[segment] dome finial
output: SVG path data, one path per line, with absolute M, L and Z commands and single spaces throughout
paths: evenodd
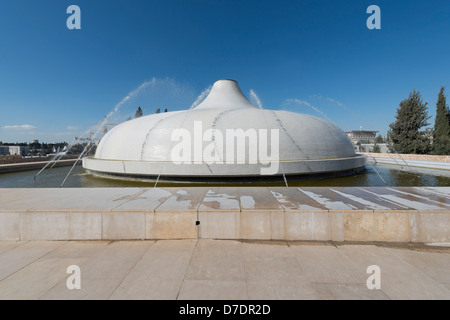
M 216 81 L 213 86 L 210 92 L 203 102 L 198 105 L 195 109 L 211 109 L 216 108 L 231 109 L 252 108 L 256 108 L 244 95 L 241 90 L 236 80 L 228 79 L 222 79 Z

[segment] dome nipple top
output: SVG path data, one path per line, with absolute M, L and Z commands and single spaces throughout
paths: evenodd
M 239 86 L 237 81 L 229 79 L 223 79 L 215 82 L 210 92 L 203 102 L 193 109 L 195 110 L 200 109 L 214 109 L 218 108 L 223 109 L 231 109 L 252 108 L 256 108 L 244 95 L 241 90 Z

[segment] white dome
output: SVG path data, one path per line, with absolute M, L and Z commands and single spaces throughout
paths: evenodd
M 267 129 L 268 153 L 275 148 L 271 144 L 270 129 L 277 129 L 279 137 L 279 158 L 276 175 L 297 175 L 347 171 L 364 167 L 365 157 L 355 154 L 353 146 L 349 139 L 341 129 L 328 121 L 304 114 L 275 110 L 260 109 L 251 104 L 242 93 L 236 81 L 232 80 L 219 80 L 214 85 L 207 98 L 194 109 L 188 110 L 155 114 L 124 122 L 110 130 L 102 139 L 93 158 L 83 158 L 83 166 L 91 171 L 119 175 L 147 177 L 200 177 L 261 176 L 261 167 L 269 167 L 260 163 L 255 164 L 249 161 L 250 143 L 246 144 L 245 164 L 227 162 L 227 147 L 220 148 L 220 157 L 223 163 L 208 163 L 199 159 L 195 152 L 195 141 L 192 145 L 191 163 L 176 164 L 176 159 L 172 159 L 173 151 L 178 142 L 172 140 L 172 133 L 177 129 L 185 129 L 194 136 L 199 132 L 198 125 L 201 124 L 200 137 L 208 129 L 215 129 L 213 144 L 219 145 L 217 131 L 221 132 L 225 138 L 226 131 L 232 129 L 255 130 L 259 132 L 263 129 Z M 213 142 L 203 140 L 200 147 L 204 148 Z

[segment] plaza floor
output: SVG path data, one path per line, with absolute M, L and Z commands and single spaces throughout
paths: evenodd
M 450 248 L 428 246 L 419 244 L 345 243 L 319 242 L 253 241 L 191 239 L 187 240 L 121 241 L 0 241 L 0 299 L 140 299 L 241 300 L 345 299 L 450 299 Z M 66 269 L 73 264 L 80 268 L 81 289 L 68 290 L 67 279 L 72 276 Z M 372 274 L 367 272 L 367 268 L 373 265 L 380 267 L 380 289 L 368 289 L 366 282 Z

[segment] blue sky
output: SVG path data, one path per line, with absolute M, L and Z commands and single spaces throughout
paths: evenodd
M 118 122 L 141 106 L 145 114 L 153 113 L 157 106 L 171 111 L 189 108 L 199 94 L 216 80 L 229 78 L 237 80 L 247 98 L 251 89 L 257 93 L 265 108 L 296 111 L 330 119 L 344 130 L 360 129 L 378 130 L 384 135 L 394 118 L 398 105 L 415 88 L 421 92 L 424 100 L 429 103 L 429 113 L 434 119 L 437 95 L 442 84 L 450 90 L 450 4 L 448 0 L 415 1 L 315 0 L 270 1 L 258 0 L 111 1 L 59 0 L 3 0 L 0 4 L 0 141 L 9 142 L 38 140 L 47 142 L 71 140 L 101 120 L 128 94 L 147 81 L 145 88 L 122 105 L 114 121 Z M 81 7 L 81 30 L 68 30 L 66 9 L 71 3 Z M 381 8 L 381 30 L 368 30 L 366 8 L 373 3 Z M 296 99 L 307 103 L 291 103 Z

